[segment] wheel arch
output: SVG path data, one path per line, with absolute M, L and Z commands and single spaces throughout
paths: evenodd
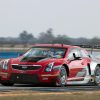
M 100 68 L 100 64 L 96 64 L 99 66 Z
M 91 62 L 90 65 L 91 71 L 91 75 L 94 75 L 95 74 L 95 70 L 98 65 L 100 68 L 100 63 L 96 62 Z
M 62 65 L 66 68 L 67 74 L 68 77 L 69 75 L 70 71 L 69 73 L 69 69 L 68 65 L 64 64 Z

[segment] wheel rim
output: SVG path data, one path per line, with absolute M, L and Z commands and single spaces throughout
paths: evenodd
M 97 69 L 95 73 L 95 80 L 97 84 L 100 84 L 100 68 L 97 68 Z
M 61 79 L 60 77 L 61 84 L 65 84 L 66 82 L 66 71 L 63 67 L 61 70 Z
M 60 73 L 60 74 L 57 80 L 56 85 L 59 86 L 64 86 L 66 83 L 67 76 L 66 69 L 62 67 Z

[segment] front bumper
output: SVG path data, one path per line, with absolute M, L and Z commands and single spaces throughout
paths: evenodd
M 0 76 L 0 82 L 5 82 L 14 83 L 27 84 L 33 84 L 46 83 L 54 83 L 56 80 L 58 76 L 58 74 L 44 74 L 40 75 L 42 74 L 39 75 L 35 73 L 33 74 L 27 74 L 23 73 L 25 74 L 21 73 L 9 73 L 11 74 L 7 73 L 2 73 Z
M 39 79 L 37 75 L 35 74 L 31 75 L 23 74 L 13 74 L 15 73 L 11 74 L 11 76 L 9 80 L 11 83 L 39 83 Z

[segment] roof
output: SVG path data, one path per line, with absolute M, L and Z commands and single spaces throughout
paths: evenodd
M 80 48 L 81 47 L 69 45 L 63 44 L 35 44 L 32 46 L 41 47 L 53 47 L 66 48 L 76 47 Z

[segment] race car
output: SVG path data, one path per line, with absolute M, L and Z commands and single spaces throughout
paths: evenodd
M 0 61 L 0 83 L 5 86 L 11 86 L 15 84 L 15 83 L 33 84 L 49 84 L 57 86 L 65 86 L 69 84 L 72 85 L 82 85 L 89 84 L 94 83 L 92 84 L 99 85 L 100 83 L 100 64 L 99 60 L 93 59 L 86 50 L 80 47 L 76 46 L 67 45 L 63 44 L 35 44 L 24 54 L 16 58 L 7 59 L 3 60 Z

